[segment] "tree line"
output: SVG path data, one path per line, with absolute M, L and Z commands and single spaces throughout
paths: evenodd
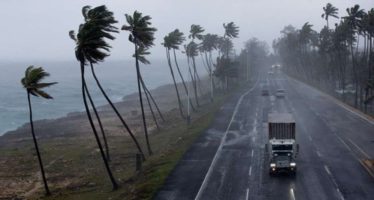
M 339 17 L 338 13 L 339 9 L 328 3 L 323 9 L 321 17 L 326 20 L 326 24 L 319 32 L 312 29 L 313 25 L 307 22 L 299 29 L 297 29 L 291 25 L 286 26 L 281 32 L 281 37 L 273 41 L 273 46 L 274 52 L 283 64 L 284 70 L 289 74 L 318 87 L 339 98 L 366 112 L 373 112 L 374 88 L 374 40 L 374 7 L 366 11 L 356 4 L 352 7 L 346 9 L 344 15 Z M 332 27 L 330 27 L 329 19 L 335 18 L 340 20 Z M 370 105 L 372 110 L 367 110 Z
M 86 74 L 91 73 L 94 78 L 96 85 L 116 115 L 133 142 L 142 161 L 146 160 L 145 153 L 136 136 L 118 109 L 107 94 L 95 70 L 95 66 L 104 61 L 110 54 L 111 47 L 108 41 L 117 39 L 114 36 L 122 30 L 128 32 L 128 40 L 133 46 L 137 81 L 137 87 L 141 112 L 142 124 L 147 152 L 150 157 L 153 153 L 149 139 L 145 109 L 146 103 L 151 111 L 152 117 L 157 127 L 160 119 L 164 122 L 164 117 L 151 93 L 148 89 L 141 74 L 141 64 L 151 64 L 147 58 L 150 53 L 149 49 L 154 46 L 156 28 L 152 26 L 151 17 L 136 11 L 131 14 L 125 14 L 126 23 L 119 29 L 116 25 L 118 21 L 113 17 L 113 12 L 109 11 L 106 5 L 96 7 L 84 6 L 82 9 L 83 21 L 78 27 L 77 31 L 69 31 L 69 35 L 75 45 L 75 57 L 79 63 L 81 80 L 81 92 L 86 114 L 93 134 L 100 152 L 101 157 L 114 191 L 119 187 L 110 167 L 110 156 L 108 140 L 100 116 L 90 92 L 92 85 L 88 85 L 86 81 Z M 165 48 L 166 58 L 178 102 L 180 117 L 189 123 L 191 119 L 191 112 L 197 111 L 202 105 L 200 101 L 205 98 L 213 103 L 216 92 L 226 92 L 233 84 L 229 84 L 240 80 L 249 81 L 249 74 L 255 73 L 255 66 L 263 62 L 268 53 L 268 48 L 265 43 L 253 38 L 246 43 L 244 50 L 237 57 L 234 51 L 233 39 L 239 36 L 239 27 L 233 22 L 223 24 L 222 34 L 205 33 L 203 26 L 192 24 L 187 38 L 184 33 L 176 29 L 165 36 L 162 44 Z M 45 88 L 56 84 L 56 82 L 47 83 L 42 81 L 50 75 L 41 67 L 30 66 L 26 70 L 21 82 L 27 93 L 29 105 L 31 130 L 45 189 L 46 196 L 50 193 L 33 125 L 31 95 L 52 100 L 52 96 L 45 92 Z M 176 51 L 181 51 L 187 58 L 188 76 L 183 76 Z M 198 67 L 204 67 L 208 75 L 209 91 L 204 92 L 202 86 L 203 82 L 198 72 Z M 199 65 L 195 60 L 200 57 L 203 65 Z M 181 87 L 178 87 L 176 76 L 181 80 Z M 183 98 L 187 99 L 187 103 L 183 103 Z M 97 119 L 97 125 L 93 122 Z M 244 71 L 246 75 L 242 77 Z

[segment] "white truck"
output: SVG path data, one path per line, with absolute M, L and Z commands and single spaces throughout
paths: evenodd
M 296 162 L 296 158 L 298 154 L 299 150 L 299 146 L 296 142 L 296 132 L 295 121 L 291 113 L 268 113 L 268 141 L 265 147 L 266 152 L 268 156 L 269 164 L 269 172 L 271 176 L 279 172 L 289 172 L 296 175 L 296 168 L 297 170 Z

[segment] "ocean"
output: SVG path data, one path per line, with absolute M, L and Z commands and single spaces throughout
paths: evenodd
M 57 82 L 59 83 L 45 90 L 55 99 L 50 100 L 34 97 L 31 98 L 33 108 L 34 120 L 43 119 L 48 119 L 61 117 L 71 112 L 83 111 L 84 107 L 82 99 L 81 90 L 80 70 L 78 61 L 49 61 L 47 62 L 26 63 L 22 62 L 4 62 L 0 63 L 0 136 L 10 130 L 13 130 L 29 121 L 29 115 L 26 92 L 21 85 L 20 80 L 24 75 L 25 70 L 31 63 L 35 66 L 42 66 L 50 75 L 44 82 Z M 117 102 L 127 95 L 137 91 L 136 72 L 133 59 L 128 61 L 109 61 L 95 65 L 95 71 L 104 88 L 112 100 L 112 101 Z M 152 65 L 141 65 L 141 72 L 149 90 L 165 84 L 172 83 L 172 79 L 170 73 L 166 60 L 160 60 L 158 61 L 152 61 Z M 95 101 L 96 105 L 101 105 L 106 104 L 91 75 L 89 67 L 87 67 L 86 72 L 87 81 L 90 87 L 89 88 Z M 183 72 L 187 77 L 187 67 L 181 60 L 181 67 Z

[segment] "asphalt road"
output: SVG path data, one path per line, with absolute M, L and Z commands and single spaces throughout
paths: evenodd
M 270 199 L 285 200 L 327 200 L 344 199 L 349 200 L 374 199 L 374 178 L 369 175 L 359 161 L 364 158 L 374 158 L 374 122 L 361 117 L 354 112 L 343 107 L 333 99 L 316 90 L 281 73 L 277 73 L 273 75 L 262 75 L 254 86 L 235 95 L 224 105 L 211 127 L 206 131 L 188 151 L 168 178 L 165 184 L 156 195 L 155 199 L 176 200 L 192 199 L 203 200 L 218 199 L 227 200 Z M 296 176 L 290 176 L 286 174 L 273 177 L 268 175 L 269 164 L 266 159 L 264 147 L 266 141 L 267 117 L 268 112 L 292 112 L 296 120 L 296 137 L 300 147 L 300 151 L 297 161 L 298 170 Z M 281 88 L 286 90 L 286 98 L 277 98 L 273 96 L 276 90 Z M 270 96 L 262 96 L 261 92 L 264 87 L 270 90 Z

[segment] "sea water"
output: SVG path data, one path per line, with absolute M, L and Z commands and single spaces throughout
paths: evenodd
M 26 91 L 21 85 L 20 80 L 24 75 L 25 69 L 31 64 L 37 66 L 41 66 L 51 75 L 42 82 L 59 82 L 46 90 L 54 99 L 50 100 L 36 97 L 31 98 L 34 116 L 34 120 L 43 119 L 48 119 L 61 117 L 71 112 L 78 112 L 84 110 L 81 91 L 81 83 L 79 63 L 76 61 L 48 61 L 42 62 L 27 63 L 21 62 L 4 62 L 0 63 L 0 136 L 7 131 L 15 129 L 20 126 L 29 121 L 29 114 Z M 105 90 L 114 103 L 120 101 L 124 96 L 137 91 L 136 70 L 133 59 L 126 61 L 109 61 L 95 65 L 95 71 Z M 141 65 L 141 71 L 144 79 L 149 89 L 173 82 L 172 81 L 169 68 L 165 60 L 153 61 L 151 65 Z M 91 74 L 90 68 L 87 66 L 86 71 L 89 88 L 97 106 L 107 103 L 96 86 Z M 181 66 L 183 73 L 187 76 L 186 66 L 182 64 Z

